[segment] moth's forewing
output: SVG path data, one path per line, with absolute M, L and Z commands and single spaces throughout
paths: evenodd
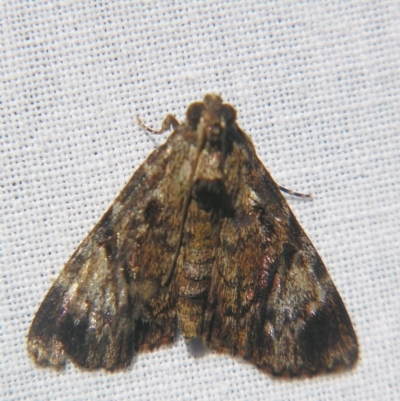
M 179 235 L 181 199 L 188 190 L 186 181 L 180 179 L 179 174 L 187 156 L 187 144 L 182 131 L 184 127 L 178 127 L 165 143 L 152 153 L 133 176 L 107 212 L 71 257 L 42 303 L 32 323 L 28 338 L 28 351 L 38 365 L 63 366 L 66 356 L 79 366 L 90 369 L 104 368 L 108 370 L 120 369 L 130 364 L 133 356 L 140 349 L 147 350 L 169 343 L 175 338 L 177 330 L 175 304 L 176 292 L 160 285 L 170 268 L 174 256 Z
M 239 130 L 243 139 L 234 143 L 232 151 L 226 161 L 227 182 L 233 182 L 231 192 L 237 194 L 234 203 L 235 216 L 223 219 L 219 235 L 219 244 L 212 270 L 211 289 L 209 294 L 203 334 L 204 341 L 212 349 L 240 356 L 253 363 L 259 368 L 277 375 L 287 375 L 291 376 L 310 375 L 352 366 L 358 357 L 357 339 L 346 309 L 320 257 L 294 216 L 278 187 L 258 158 L 249 138 Z

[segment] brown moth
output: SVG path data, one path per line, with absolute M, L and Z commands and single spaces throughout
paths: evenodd
M 185 123 L 180 124 L 172 115 L 168 115 L 160 132 L 168 130 L 172 126 L 174 130 L 165 143 L 153 152 L 135 173 L 109 209 L 71 257 L 42 303 L 34 319 L 28 335 L 28 351 L 38 365 L 62 367 L 68 357 L 76 365 L 90 370 L 102 368 L 112 371 L 128 367 L 137 353 L 173 343 L 179 330 L 187 341 L 199 337 L 205 345 L 216 352 L 239 356 L 271 374 L 288 376 L 311 375 L 353 366 L 358 356 L 357 339 L 346 309 L 320 257 L 294 216 L 280 190 L 257 156 L 252 141 L 236 124 L 236 111 L 218 96 L 207 94 L 204 99 L 189 106 Z

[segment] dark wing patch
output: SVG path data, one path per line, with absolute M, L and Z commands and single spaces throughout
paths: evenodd
M 153 152 L 133 176 L 111 207 L 69 260 L 43 302 L 34 319 L 28 337 L 28 351 L 38 364 L 61 367 L 67 357 L 79 366 L 90 369 L 103 368 L 110 370 L 120 369 L 129 365 L 135 353 L 141 350 L 148 350 L 171 342 L 175 338 L 177 328 L 175 306 L 175 293 L 167 286 L 162 288 L 161 283 L 171 267 L 178 240 L 181 209 L 180 201 L 188 190 L 184 181 L 179 179 L 182 167 L 187 164 L 188 144 L 183 140 L 180 132 L 174 132 L 164 145 Z
M 241 145 L 235 143 L 231 154 L 226 161 L 227 184 L 237 182 L 237 186 L 233 185 L 227 190 L 236 196 L 235 215 L 231 218 L 222 219 L 219 236 L 219 243 L 212 270 L 211 285 L 203 328 L 203 340 L 211 349 L 239 356 L 251 362 L 261 369 L 276 375 L 298 376 L 304 374 L 315 374 L 353 365 L 357 358 L 358 352 L 357 340 L 350 320 L 343 303 L 319 256 L 292 213 L 274 181 L 256 156 L 252 144 L 245 139 Z
M 78 365 L 89 369 L 93 369 L 102 367 L 111 370 L 122 368 L 128 365 L 133 356 L 134 350 L 135 323 L 132 318 L 129 291 L 128 286 L 120 267 L 113 269 L 109 262 L 105 246 L 98 246 L 97 250 L 83 243 L 79 249 L 85 248 L 86 259 L 76 273 L 69 276 L 68 272 L 64 270 L 45 298 L 33 322 L 28 339 L 28 349 L 38 364 L 60 366 L 64 364 L 66 355 Z M 74 263 L 73 259 L 68 263 Z

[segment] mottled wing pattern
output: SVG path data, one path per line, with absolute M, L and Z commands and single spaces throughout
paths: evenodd
M 151 154 L 134 175 L 110 208 L 68 261 L 57 280 L 48 293 L 34 319 L 28 337 L 28 351 L 39 365 L 63 366 L 66 356 L 79 366 L 90 369 L 102 368 L 113 370 L 124 368 L 129 364 L 137 351 L 155 348 L 171 342 L 176 334 L 175 292 L 170 290 L 169 286 L 160 286 L 171 268 L 178 240 L 181 220 L 181 202 L 188 190 L 186 177 L 180 177 L 181 166 L 186 164 L 187 146 L 178 127 L 165 143 Z
M 203 102 L 192 103 L 188 108 L 186 122 L 180 125 L 170 114 L 164 122 L 162 131 L 171 124 L 177 127 L 166 143 L 153 152 L 133 176 L 111 207 L 69 260 L 36 314 L 28 336 L 28 351 L 38 364 L 61 367 L 67 358 L 83 368 L 115 370 L 126 367 L 137 352 L 156 348 L 174 341 L 178 325 L 185 339 L 200 337 L 211 349 L 242 357 L 263 370 L 278 375 L 299 376 L 353 366 L 358 354 L 356 335 L 342 301 L 319 256 L 294 216 L 276 184 L 258 158 L 250 139 L 237 127 L 235 110 L 216 95 L 205 95 Z
M 244 133 L 238 131 L 239 140 L 235 141 L 232 151 L 225 162 L 226 184 L 232 198 L 236 199 L 234 206 L 234 217 L 220 220 L 219 239 L 212 271 L 211 286 L 203 325 L 203 340 L 211 349 L 239 356 L 253 363 L 259 368 L 273 374 L 294 376 L 317 373 L 351 366 L 357 358 L 357 341 L 351 322 L 341 299 L 321 259 L 294 216 L 277 186 L 256 155 L 253 145 Z

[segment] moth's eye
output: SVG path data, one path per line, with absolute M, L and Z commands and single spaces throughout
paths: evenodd
M 233 123 L 236 119 L 236 112 L 234 108 L 232 106 L 228 105 L 223 105 L 221 109 L 221 118 L 225 121 L 226 125 L 229 125 Z
M 190 126 L 194 128 L 196 127 L 201 117 L 202 113 L 204 109 L 204 105 L 201 101 L 197 103 L 192 103 L 189 107 L 187 111 L 187 119 L 189 123 Z

